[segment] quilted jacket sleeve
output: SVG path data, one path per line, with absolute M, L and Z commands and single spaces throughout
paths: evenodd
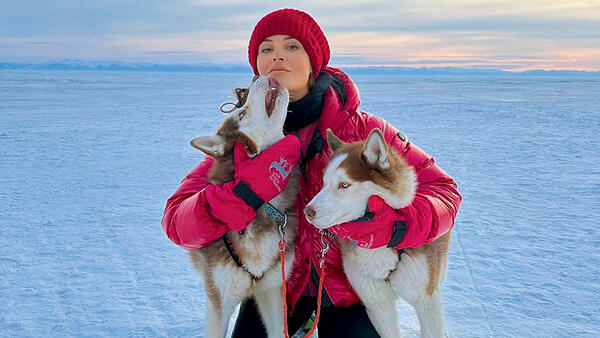
M 203 247 L 221 237 L 229 231 L 229 227 L 215 218 L 210 213 L 210 207 L 207 201 L 205 193 L 205 188 L 210 185 L 207 181 L 207 174 L 214 162 L 213 158 L 207 157 L 192 170 L 181 182 L 180 186 L 175 192 L 167 201 L 162 220 L 162 226 L 169 239 L 181 247 L 188 250 L 195 250 Z
M 394 247 L 399 248 L 413 247 L 432 242 L 452 229 L 462 198 L 457 189 L 457 185 L 454 180 L 439 167 L 435 163 L 434 159 L 408 140 L 405 136 L 384 120 L 371 115 L 371 123 L 367 124 L 370 129 L 378 127 L 382 130 L 387 144 L 395 148 L 398 152 L 410 165 L 414 167 L 417 175 L 418 186 L 415 198 L 409 206 L 397 210 L 400 220 L 405 221 L 406 231 L 404 236 Z

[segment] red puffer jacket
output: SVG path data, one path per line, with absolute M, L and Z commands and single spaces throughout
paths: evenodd
M 297 300 L 308 288 L 309 279 L 318 284 L 317 268 L 322 247 L 320 232 L 307 222 L 302 211 L 306 205 L 322 188 L 322 175 L 332 153 L 323 137 L 329 127 L 342 141 L 351 142 L 366 139 L 370 131 L 376 127 L 381 129 L 388 144 L 396 149 L 401 156 L 416 170 L 418 183 L 417 194 L 412 204 L 398 211 L 406 225 L 406 233 L 396 248 L 414 247 L 431 242 L 451 230 L 462 199 L 452 178 L 436 165 L 433 159 L 416 146 L 383 119 L 358 110 L 360 101 L 358 89 L 349 77 L 342 70 L 327 66 L 324 70 L 337 78 L 327 91 L 322 113 L 318 120 L 296 133 L 301 141 L 303 158 L 299 165 L 305 179 L 301 181 L 298 204 L 299 219 L 296 240 L 296 259 L 287 283 L 288 295 L 287 301 L 292 310 Z M 223 236 L 230 228 L 211 216 L 211 209 L 202 190 L 207 186 L 206 175 L 213 162 L 213 158 L 207 157 L 183 179 L 179 188 L 167 202 L 162 225 L 169 238 L 178 245 L 189 250 L 198 249 Z M 345 277 L 339 249 L 335 242 L 326 255 L 323 306 L 350 306 L 360 300 Z M 374 233 L 374 236 L 391 236 L 388 231 L 384 234 Z M 389 242 L 390 238 L 386 238 L 381 241 Z

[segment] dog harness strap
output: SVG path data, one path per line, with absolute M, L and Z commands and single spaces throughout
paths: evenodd
M 393 229 L 393 233 L 390 241 L 387 246 L 388 247 L 394 247 L 398 245 L 403 239 L 407 231 L 406 224 L 404 221 L 395 221 L 394 224 Z
M 404 251 L 404 249 L 399 249 L 397 250 L 398 256 L 398 260 L 394 268 L 395 269 L 390 270 L 390 271 L 386 277 L 384 279 L 385 281 L 390 282 L 389 277 L 390 277 L 392 273 L 394 273 L 397 269 L 401 260 L 401 256 Z
M 234 194 L 238 197 L 242 198 L 248 205 L 252 207 L 255 211 L 261 207 L 265 202 L 253 191 L 251 189 L 246 182 L 240 181 L 234 188 Z
M 231 240 L 228 238 L 226 234 L 222 237 L 222 239 L 224 244 L 229 254 L 234 261 L 238 267 L 243 267 L 242 263 L 239 257 L 233 248 Z
M 286 215 L 275 207 L 271 203 L 267 202 L 264 209 L 266 216 L 270 217 L 275 220 L 275 221 L 278 226 L 284 223 L 286 219 Z
M 242 268 L 249 274 L 251 278 L 255 281 L 259 280 L 263 276 L 256 276 L 246 269 L 243 265 L 240 258 L 235 251 L 233 247 L 231 240 L 227 237 L 226 233 L 221 239 L 222 239 L 225 246 L 231 258 L 233 259 L 237 266 Z M 277 263 L 277 261 L 276 261 L 271 264 L 271 266 L 269 269 Z
M 349 222 L 362 222 L 373 221 L 375 217 L 374 213 L 370 211 L 368 205 L 367 206 L 364 215 L 358 218 L 351 221 Z

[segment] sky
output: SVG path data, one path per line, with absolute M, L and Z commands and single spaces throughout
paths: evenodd
M 553 0 L 541 1 L 519 0 L 494 1 L 474 0 L 452 1 L 365 1 L 361 0 L 293 1 L 192 0 L 154 1 L 109 0 L 99 1 L 71 0 L 56 1 L 9 0 L 0 2 L 0 62 L 40 63 L 54 60 L 117 61 L 130 62 L 247 64 L 247 44 L 254 25 L 266 14 L 279 8 L 290 7 L 308 12 L 320 25 L 327 37 L 332 51 L 330 64 L 336 66 L 378 66 L 487 68 L 520 71 L 534 69 L 600 71 L 600 0 L 576 1 Z

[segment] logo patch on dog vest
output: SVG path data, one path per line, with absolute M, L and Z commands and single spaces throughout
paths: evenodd
M 279 192 L 283 191 L 281 186 L 283 182 L 292 170 L 292 164 L 287 161 L 288 160 L 281 156 L 279 162 L 272 162 L 269 167 L 269 177 L 270 179 Z
M 370 249 L 373 244 L 374 240 L 374 238 L 373 234 L 369 234 L 369 238 L 367 239 L 361 240 L 357 240 L 353 239 L 349 236 L 348 235 L 346 239 L 349 241 L 354 245 L 358 247 L 364 248 L 368 249 L 369 247 Z

